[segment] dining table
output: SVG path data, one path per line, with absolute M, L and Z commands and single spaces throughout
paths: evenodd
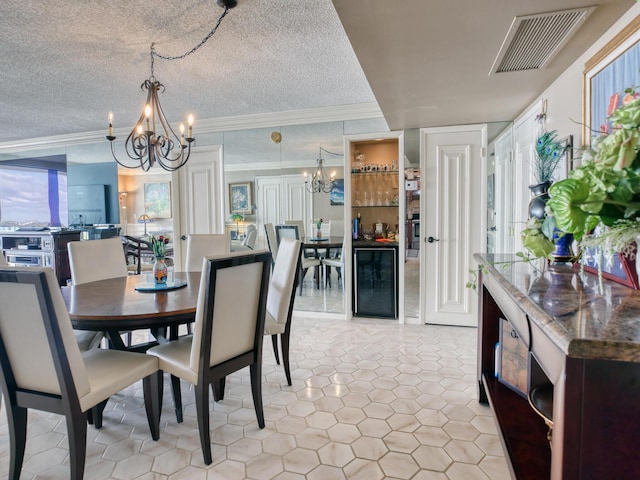
M 193 322 L 195 318 L 201 274 L 200 272 L 175 272 L 172 277 L 162 289 L 156 289 L 152 275 L 131 275 L 64 287 L 61 291 L 74 329 L 106 332 L 111 348 L 130 351 L 144 352 L 152 346 L 178 338 L 178 326 Z M 155 337 L 154 341 L 126 346 L 122 340 L 121 331 L 147 330 Z M 172 391 L 177 422 L 182 422 L 183 417 L 179 378 L 171 377 Z
M 338 249 L 343 247 L 344 237 L 340 236 L 317 237 L 313 236 L 306 236 L 301 238 L 302 250 L 304 255 L 310 254 L 315 258 L 330 258 L 331 249 Z M 316 288 L 320 288 L 320 268 L 316 266 L 315 273 L 314 272 Z M 300 282 L 299 290 L 302 295 L 302 282 Z M 328 266 L 327 268 L 327 276 L 329 273 Z M 322 255 L 322 251 L 324 251 L 324 255 Z M 309 252 L 311 250 L 314 252 Z
M 124 350 L 144 351 L 154 344 L 177 338 L 179 325 L 192 323 L 195 318 L 201 272 L 175 272 L 166 289 L 156 290 L 153 286 L 153 277 L 149 275 L 131 275 L 64 287 L 61 290 L 74 329 L 106 332 L 112 348 Z M 125 346 L 119 332 L 149 329 L 157 341 L 148 344 Z

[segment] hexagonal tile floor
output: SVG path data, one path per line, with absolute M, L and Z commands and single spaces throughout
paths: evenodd
M 264 340 L 263 393 L 266 428 L 258 429 L 251 397 L 248 368 L 229 377 L 224 401 L 211 405 L 211 422 L 213 465 L 205 466 L 200 451 L 193 392 L 183 383 L 184 423 L 177 424 L 173 413 L 170 390 L 166 382 L 160 440 L 154 443 L 149 436 L 139 383 L 111 398 L 105 410 L 103 428 L 98 431 L 89 425 L 85 479 L 89 480 L 106 479 L 253 479 L 257 480 L 398 479 L 502 480 L 510 478 L 490 409 L 478 403 L 476 389 L 476 329 L 455 327 L 402 325 L 385 320 L 330 320 L 295 318 L 292 327 L 291 363 L 293 386 L 287 386 L 282 366 L 276 365 L 269 338 Z M 22 479 L 68 479 L 68 447 L 65 424 L 60 416 L 31 411 Z M 0 415 L 0 476 L 7 475 L 9 452 L 5 414 Z

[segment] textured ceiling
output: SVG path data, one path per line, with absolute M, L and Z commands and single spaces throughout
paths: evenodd
M 150 74 L 150 45 L 154 41 L 157 53 L 169 56 L 182 54 L 197 44 L 211 29 L 223 10 L 212 0 L 179 1 L 175 0 L 104 0 L 100 1 L 68 0 L 43 1 L 3 0 L 0 4 L 0 142 L 105 129 L 107 112 L 114 111 L 116 127 L 132 126 L 139 116 L 145 97 L 138 87 Z M 240 0 L 237 7 L 229 11 L 215 35 L 199 50 L 183 60 L 155 60 L 155 77 L 167 87 L 161 101 L 169 121 L 178 122 L 190 111 L 199 119 L 294 110 L 371 102 L 375 100 L 330 0 Z
M 545 71 L 487 75 L 514 16 L 592 4 L 589 0 L 449 0 L 445 1 L 425 0 L 291 0 L 239 0 L 209 42 L 187 59 L 171 61 L 156 60 L 155 75 L 167 88 L 161 100 L 169 121 L 178 122 L 190 111 L 199 120 L 332 106 L 378 102 L 390 129 L 507 120 L 513 119 L 635 2 L 631 0 L 601 0 L 591 17 Z M 190 49 L 208 33 L 222 11 L 213 0 L 107 0 L 95 1 L 73 0 L 1 0 L 0 7 L 0 143 L 47 136 L 105 130 L 107 112 L 114 111 L 116 127 L 131 127 L 139 116 L 145 97 L 138 87 L 150 74 L 149 48 L 153 41 L 159 54 L 178 55 Z
M 512 120 L 530 104 L 567 68 L 610 28 L 635 2 L 631 0 L 476 0 L 403 0 L 399 2 L 376 0 L 332 0 L 389 127 L 393 130 L 410 128 L 478 123 Z M 490 69 L 515 17 L 588 6 L 596 5 L 595 10 L 545 69 L 489 75 Z

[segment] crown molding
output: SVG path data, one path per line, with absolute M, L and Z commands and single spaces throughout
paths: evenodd
M 304 124 L 367 119 L 384 117 L 376 101 L 357 104 L 268 113 L 209 119 L 200 120 L 194 129 L 197 135 L 227 131 Z M 8 154 L 48 148 L 59 148 L 77 145 L 90 144 L 105 142 L 105 131 L 97 131 L 36 138 L 0 143 L 0 154 Z M 115 129 L 114 134 L 120 137 L 128 135 L 133 127 L 123 128 Z
M 224 168 L 225 172 L 259 171 L 291 169 L 308 169 L 311 171 L 317 170 L 317 163 L 313 162 L 295 161 L 290 162 L 261 162 L 237 164 L 229 164 L 225 163 Z M 344 167 L 343 159 L 333 159 L 329 161 L 323 159 L 323 164 L 325 168 L 332 167 L 340 168 Z

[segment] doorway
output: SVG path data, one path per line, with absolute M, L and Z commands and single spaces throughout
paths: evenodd
M 420 280 L 421 323 L 431 323 L 464 326 L 477 326 L 477 295 L 465 286 L 468 278 L 468 270 L 473 265 L 472 253 L 484 251 L 486 236 L 482 234 L 486 228 L 486 220 L 482 214 L 486 196 L 486 185 L 478 179 L 484 179 L 486 175 L 486 158 L 487 128 L 485 124 L 464 126 L 421 129 L 421 182 L 423 194 L 421 200 L 421 220 L 422 226 Z

